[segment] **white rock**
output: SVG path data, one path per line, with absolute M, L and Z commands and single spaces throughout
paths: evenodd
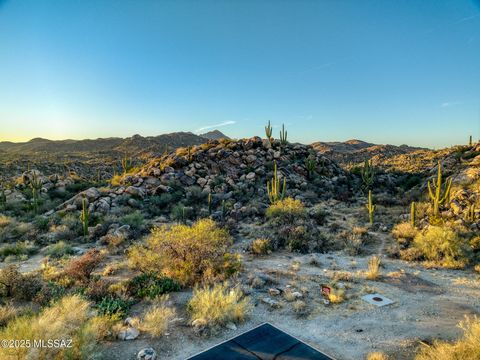
M 156 360 L 157 356 L 157 355 L 154 349 L 150 347 L 146 348 L 145 348 L 139 351 L 137 355 L 137 360 Z

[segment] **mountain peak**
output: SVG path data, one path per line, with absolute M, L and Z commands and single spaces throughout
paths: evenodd
M 229 137 L 222 133 L 222 132 L 218 130 L 214 130 L 203 134 L 198 135 L 200 136 L 211 140 L 216 140 L 224 138 L 225 139 L 229 139 Z

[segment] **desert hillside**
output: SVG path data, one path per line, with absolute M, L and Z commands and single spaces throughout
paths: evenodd
M 103 145 L 108 157 L 120 154 L 118 171 L 98 178 L 91 175 L 94 163 L 70 172 L 51 159 L 48 167 L 32 164 L 25 170 L 20 163 L 1 179 L 0 253 L 5 321 L 19 328 L 19 318 L 39 323 L 37 331 L 52 311 L 66 311 L 70 307 L 85 309 L 82 320 L 59 316 L 58 321 L 70 322 L 71 336 L 79 338 L 81 329 L 75 324 L 86 320 L 97 338 L 89 344 L 106 359 L 132 359 L 139 352 L 155 353 L 159 358 L 182 359 L 259 323 L 271 321 L 339 359 L 358 358 L 380 349 L 387 354 L 403 353 L 401 359 L 413 359 L 419 350 L 418 343 L 440 337 L 448 340 L 459 335 L 454 325 L 465 316 L 479 312 L 478 298 L 480 187 L 480 144 L 438 150 L 392 149 L 359 142 L 332 146 L 338 150 L 319 151 L 319 145 L 290 144 L 287 139 L 263 138 L 206 140 L 190 134 L 176 135 L 176 150 L 155 148 L 158 137 L 96 140 L 98 148 L 79 142 L 51 142 L 37 139 L 25 144 L 3 146 L 10 155 L 24 146 L 39 157 L 40 150 L 54 153 L 64 148 L 80 153 L 96 151 L 100 163 Z M 124 149 L 157 149 L 136 167 Z M 371 293 L 392 300 L 394 304 L 379 309 L 362 299 Z M 326 332 L 316 332 L 319 320 L 339 335 L 333 343 Z M 334 160 L 338 153 L 357 165 L 348 168 Z M 14 327 L 0 328 L 3 337 L 9 337 Z M 364 157 L 372 147 L 377 152 L 365 161 Z M 95 309 L 95 318 L 87 315 L 87 308 Z M 370 338 L 382 339 L 373 348 Z

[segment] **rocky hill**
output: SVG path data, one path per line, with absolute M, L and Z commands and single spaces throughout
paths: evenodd
M 83 176 L 93 176 L 99 171 L 111 176 L 115 171 L 120 171 L 120 160 L 124 157 L 128 157 L 134 166 L 139 166 L 152 158 L 180 147 L 185 147 L 202 144 L 208 141 L 210 137 L 228 138 L 217 130 L 203 135 L 198 135 L 188 132 L 178 132 L 156 136 L 149 136 L 145 137 L 138 135 L 126 138 L 119 138 L 118 137 L 78 140 L 51 140 L 40 138 L 36 138 L 26 142 L 17 143 L 9 142 L 0 142 L 0 169 L 4 175 L 20 173 L 33 166 L 47 174 L 62 172 L 67 168 Z
M 333 159 L 343 166 L 349 167 L 363 163 L 366 160 L 373 160 L 376 165 L 381 165 L 389 159 L 400 155 L 407 154 L 418 151 L 430 151 L 427 149 L 403 145 L 399 146 L 391 145 L 379 145 L 354 139 L 343 142 L 316 142 L 312 144 L 313 148 L 314 148 L 321 153 Z
M 183 148 L 157 158 L 142 167 L 135 173 L 123 176 L 120 185 L 101 190 L 92 188 L 62 204 L 57 210 L 77 210 L 81 204 L 81 195 L 89 199 L 91 212 L 108 213 L 126 204 L 134 208 L 146 207 L 153 198 L 163 205 L 158 205 L 158 211 L 169 214 L 172 206 L 179 205 L 190 214 L 204 212 L 209 206 L 213 211 L 213 217 L 221 217 L 226 210 L 234 218 L 254 217 L 264 212 L 268 205 L 266 184 L 273 176 L 274 163 L 277 164 L 279 180 L 286 179 L 288 195 L 309 203 L 322 198 L 345 197 L 349 192 L 347 175 L 335 162 L 316 152 L 308 145 L 290 144 L 281 148 L 279 143 L 271 144 L 266 140 L 255 137 L 237 141 L 225 140 L 213 140 L 205 144 L 195 146 L 189 151 Z M 305 165 L 305 158 L 311 158 L 316 166 L 310 175 Z M 207 194 L 211 194 L 211 205 L 208 204 Z

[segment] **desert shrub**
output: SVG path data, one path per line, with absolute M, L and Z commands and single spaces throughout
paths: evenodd
M 153 196 L 149 198 L 149 202 L 147 208 L 146 208 L 148 212 L 149 213 L 155 216 L 161 215 L 163 213 L 169 208 L 173 201 L 173 196 L 169 193 L 161 193 L 163 194 L 157 196 Z
M 84 290 L 84 294 L 93 301 L 97 302 L 102 301 L 106 297 L 110 295 L 109 289 L 112 283 L 109 281 L 100 277 L 96 278 L 97 279 L 92 279 Z
M 345 292 L 343 289 L 331 288 L 331 290 L 328 296 L 328 300 L 333 304 L 337 304 L 342 303 L 345 299 Z
M 431 346 L 426 346 L 422 348 L 415 358 L 415 360 L 429 360 L 433 359 L 438 360 L 452 360 L 456 359 L 467 360 L 478 360 L 480 352 L 480 321 L 477 317 L 472 318 L 468 318 L 459 324 L 459 327 L 463 329 L 464 331 L 463 337 L 454 343 L 440 342 L 441 341 L 436 342 Z
M 230 322 L 237 323 L 242 322 L 245 318 L 250 308 L 250 303 L 248 298 L 244 298 L 240 289 L 236 287 L 230 289 L 227 284 L 215 284 L 213 287 L 195 288 L 191 299 L 188 304 L 188 310 L 191 317 L 192 323 L 209 327 L 218 325 L 221 326 Z
M 100 263 L 103 258 L 103 254 L 99 251 L 95 249 L 89 250 L 83 255 L 78 258 L 73 259 L 69 261 L 65 267 L 64 273 L 73 280 L 81 282 L 87 282 L 95 268 Z
M 107 296 L 100 301 L 96 306 L 100 315 L 115 315 L 121 318 L 125 316 L 130 308 L 132 304 L 130 301 L 118 297 L 112 296 Z
M 10 244 L 5 246 L 0 249 L 0 257 L 3 259 L 10 256 L 21 257 L 19 256 L 25 255 L 27 256 L 35 253 L 36 251 L 36 247 L 30 242 L 26 241 L 24 242 L 18 242 L 14 244 Z
M 13 305 L 9 304 L 5 304 L 5 305 L 0 306 L 0 327 L 6 326 L 5 325 L 9 322 L 17 316 L 18 312 L 18 311 Z
M 119 221 L 123 224 L 129 225 L 133 230 L 139 230 L 143 229 L 144 222 L 144 218 L 141 212 L 140 211 L 136 211 L 122 217 Z
M 161 295 L 180 290 L 180 284 L 176 281 L 168 277 L 160 277 L 155 273 L 146 273 L 137 276 L 130 280 L 128 284 L 128 290 L 131 295 L 136 296 L 142 298 L 147 297 L 153 299 Z
M 284 223 L 293 224 L 299 219 L 305 218 L 306 214 L 305 208 L 301 201 L 288 197 L 286 199 L 280 200 L 269 206 L 266 212 L 266 216 L 276 222 L 280 223 Z
M 368 270 L 366 274 L 366 278 L 370 280 L 375 280 L 378 278 L 379 274 L 379 269 L 381 261 L 379 256 L 374 256 L 369 259 L 368 264 Z
M 43 284 L 41 288 L 37 293 L 33 299 L 34 302 L 42 306 L 45 306 L 52 302 L 54 302 L 60 299 L 65 296 L 67 292 L 66 288 L 52 281 Z
M 401 222 L 403 223 L 396 224 L 392 230 L 392 235 L 397 239 L 405 239 L 410 241 L 414 239 L 418 232 L 416 228 L 412 226 L 410 222 Z
M 58 241 L 60 242 L 47 246 L 45 249 L 45 254 L 53 258 L 59 258 L 63 257 L 67 255 L 73 255 L 75 252 L 72 246 L 68 244 L 63 241 Z
M 169 323 L 175 316 L 175 310 L 171 308 L 164 305 L 152 305 L 145 313 L 141 322 L 140 329 L 153 337 L 159 337 L 165 334 L 168 327 Z
M 227 277 L 231 272 L 235 272 L 239 268 L 240 260 L 238 256 L 228 256 L 227 249 L 232 242 L 227 230 L 220 228 L 210 219 L 203 219 L 198 221 L 191 226 L 183 225 L 164 226 L 154 229 L 148 239 L 146 246 L 133 246 L 128 253 L 130 265 L 146 273 L 158 271 L 178 281 L 182 284 L 194 284 L 204 280 Z
M 366 360 L 389 360 L 390 358 L 385 354 L 381 352 L 372 352 L 367 355 Z
M 0 271 L 0 292 L 1 296 L 23 300 L 32 300 L 41 287 L 41 281 L 33 274 L 25 274 L 20 273 L 15 265 L 10 265 Z
M 13 220 L 13 219 L 5 215 L 1 215 L 0 213 L 0 228 L 3 228 L 9 225 Z
M 184 222 L 188 219 L 191 219 L 193 215 L 193 210 L 191 207 L 187 207 L 182 204 L 177 204 L 172 207 L 171 213 L 170 215 L 173 221 L 174 220 L 180 222 Z
M 311 217 L 320 225 L 321 225 L 325 224 L 327 216 L 328 216 L 328 211 L 324 208 L 319 206 L 315 206 L 310 213 Z
M 42 216 L 36 216 L 33 222 L 36 228 L 41 231 L 47 231 L 49 226 L 50 221 L 48 217 Z
M 340 234 L 340 238 L 343 240 L 345 249 L 347 253 L 351 256 L 357 255 L 362 252 L 363 247 L 369 236 L 368 229 L 364 227 L 353 227 L 351 231 L 345 231 Z
M 99 341 L 109 339 L 113 339 L 115 334 L 115 327 L 121 319 L 118 315 L 100 315 L 94 317 L 88 322 L 84 333 L 88 334 L 93 335 L 95 341 Z
M 440 265 L 448 267 L 461 267 L 466 260 L 465 255 L 465 245 L 463 240 L 451 229 L 445 226 L 429 226 L 427 230 L 417 235 L 414 240 L 413 246 L 420 251 L 425 259 L 436 262 Z
M 265 238 L 256 238 L 258 239 L 253 240 L 250 247 L 253 254 L 260 255 L 266 255 L 270 253 L 271 251 L 271 247 L 270 240 Z
M 41 339 L 61 339 L 65 340 L 72 339 L 72 348 L 62 347 L 56 348 L 52 347 L 36 348 L 19 347 L 17 348 L 4 348 L 0 349 L 0 358 L 33 359 L 82 359 L 91 357 L 94 353 L 91 342 L 86 343 L 79 340 L 85 335 L 85 326 L 88 322 L 89 303 L 77 295 L 64 298 L 51 307 L 44 309 L 39 315 L 27 315 L 19 317 L 9 322 L 6 327 L 0 330 L 0 337 L 3 339 L 25 339 L 31 341 Z

